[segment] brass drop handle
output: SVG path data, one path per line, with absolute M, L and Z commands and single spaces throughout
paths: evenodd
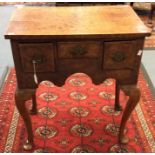
M 32 62 L 37 64 L 42 63 L 42 60 L 40 59 L 33 59 Z
M 37 69 L 37 65 L 42 63 L 45 62 L 45 57 L 42 55 L 33 55 L 32 60 L 31 59 L 33 66 L 33 70 L 34 74 L 33 75 L 34 81 L 38 86 L 39 81 L 38 83 Z
M 32 63 L 39 64 L 40 64 L 46 61 L 44 56 L 42 55 L 34 55 L 32 58 Z
M 84 56 L 87 52 L 87 51 L 84 47 L 78 46 L 76 46 L 70 50 L 70 54 L 74 57 L 79 57 Z
M 112 56 L 112 60 L 116 62 L 121 62 L 125 60 L 125 54 L 121 52 L 117 52 Z

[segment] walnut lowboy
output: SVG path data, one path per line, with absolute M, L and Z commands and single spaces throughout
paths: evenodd
M 132 111 L 137 104 L 140 98 L 140 90 L 136 87 L 137 83 L 142 54 L 143 47 L 145 36 L 150 35 L 150 32 L 135 13 L 130 6 L 120 5 L 116 6 L 108 6 L 56 7 L 33 7 L 17 8 L 10 21 L 5 37 L 6 39 L 10 39 L 16 72 L 18 85 L 15 96 L 16 105 L 25 123 L 28 134 L 28 140 L 24 145 L 24 149 L 29 150 L 34 146 L 31 120 L 28 112 L 25 106 L 25 101 L 32 98 L 33 102 L 31 113 L 36 115 L 37 111 L 37 107 L 35 95 L 35 90 L 37 86 L 34 80 L 34 74 L 33 63 L 35 63 L 35 67 L 39 82 L 45 80 L 49 80 L 60 86 L 64 84 L 66 78 L 70 75 L 76 72 L 83 72 L 90 76 L 95 84 L 98 84 L 102 82 L 107 78 L 114 78 L 116 81 L 116 85 L 115 110 L 122 110 L 119 101 L 119 93 L 121 88 L 129 98 L 123 113 L 118 139 L 120 143 L 127 143 L 128 139 L 124 134 L 125 125 Z

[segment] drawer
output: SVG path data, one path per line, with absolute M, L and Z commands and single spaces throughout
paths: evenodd
M 33 65 L 32 61 L 35 60 L 37 62 L 36 67 L 36 71 L 39 72 L 49 72 L 49 71 L 53 72 L 55 70 L 54 59 L 54 51 L 53 44 L 51 43 L 20 43 L 19 45 L 19 49 L 21 60 L 22 65 L 24 73 L 25 72 L 33 72 Z
M 101 48 L 101 44 L 100 42 L 90 41 L 81 41 L 79 42 L 59 42 L 58 45 L 58 57 L 61 58 L 96 58 L 100 57 Z
M 130 69 L 134 68 L 136 57 L 137 50 L 136 45 L 136 41 L 117 41 L 115 42 L 105 42 L 104 45 L 104 55 L 103 64 L 103 68 L 108 69 Z

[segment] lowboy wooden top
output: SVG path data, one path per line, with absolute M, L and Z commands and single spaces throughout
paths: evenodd
M 18 39 L 31 37 L 36 38 L 41 36 L 46 38 L 46 36 L 51 37 L 56 37 L 60 38 L 65 36 L 68 37 L 91 36 L 99 37 L 104 37 L 108 36 L 115 37 L 122 35 L 127 35 L 128 37 L 133 36 L 139 37 L 149 35 L 150 31 L 143 23 L 136 14 L 130 6 L 124 5 L 119 5 L 117 6 L 94 6 L 82 7 L 84 6 L 78 7 L 31 7 L 17 8 L 12 17 L 10 21 L 9 26 L 5 35 L 6 39 Z

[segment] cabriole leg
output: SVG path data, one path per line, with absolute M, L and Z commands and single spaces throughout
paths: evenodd
M 138 86 L 122 86 L 121 88 L 128 97 L 129 95 L 129 98 L 126 105 L 125 110 L 124 110 L 121 122 L 119 136 L 119 142 L 124 144 L 128 142 L 128 138 L 124 136 L 124 130 L 126 123 L 129 118 L 131 114 L 131 113 L 134 109 L 138 103 L 140 99 L 140 93 L 141 95 L 139 88 L 136 87 Z
M 34 145 L 33 143 L 33 139 L 32 124 L 30 119 L 29 112 L 27 110 L 25 103 L 25 101 L 29 99 L 30 95 L 31 94 L 26 94 L 26 92 L 18 90 L 17 90 L 15 94 L 15 100 L 16 106 L 18 110 L 24 121 L 27 131 L 28 135 L 28 139 L 24 145 L 23 144 L 23 148 L 26 150 L 28 150 L 32 149 L 33 145 Z
M 115 107 L 114 107 L 116 111 L 121 111 L 122 109 L 122 108 L 119 101 L 120 89 L 120 87 L 117 81 L 116 81 L 115 94 Z

